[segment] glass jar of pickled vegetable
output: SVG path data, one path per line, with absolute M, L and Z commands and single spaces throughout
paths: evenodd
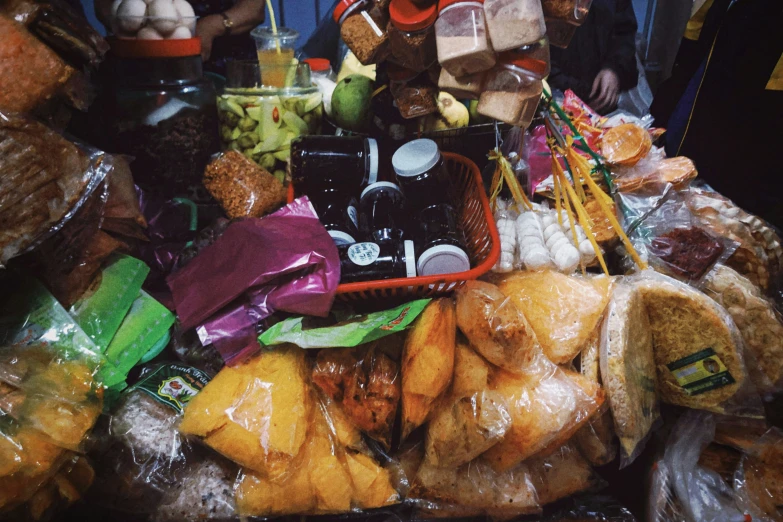
M 282 66 L 260 66 L 256 61 L 236 61 L 228 63 L 227 83 L 224 92 L 218 99 L 218 110 L 220 121 L 220 136 L 224 149 L 238 151 L 279 177 L 284 175 L 290 155 L 291 140 L 303 135 L 316 134 L 320 131 L 323 111 L 321 92 L 311 81 L 309 65 L 297 64 Z M 273 78 L 275 84 L 281 76 L 285 78 L 284 87 L 269 86 L 264 83 L 265 74 Z

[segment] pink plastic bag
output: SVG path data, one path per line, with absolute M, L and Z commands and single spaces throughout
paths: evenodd
M 212 342 L 228 362 L 248 354 L 258 347 L 255 328 L 259 322 L 277 310 L 316 316 L 327 316 L 332 305 L 340 275 L 337 249 L 307 198 L 303 196 L 275 213 L 260 219 L 250 218 L 232 223 L 215 243 L 201 252 L 193 261 L 167 279 L 182 328 L 186 330 L 200 325 L 199 335 L 203 343 Z

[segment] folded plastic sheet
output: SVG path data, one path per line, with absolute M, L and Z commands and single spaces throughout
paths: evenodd
M 262 219 L 251 218 L 232 223 L 215 243 L 205 249 L 189 264 L 167 278 L 183 330 L 207 323 L 200 333 L 202 340 L 214 343 L 226 360 L 230 361 L 238 356 L 236 339 L 246 339 L 247 343 L 240 350 L 243 356 L 259 346 L 254 336 L 248 336 L 260 319 L 277 310 L 324 317 L 329 313 L 339 281 L 339 260 L 336 248 L 307 198 L 300 198 L 277 212 Z

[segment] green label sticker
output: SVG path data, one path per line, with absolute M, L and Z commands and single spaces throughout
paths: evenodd
M 735 383 L 734 379 L 722 361 L 711 347 L 668 364 L 667 366 L 680 386 L 685 389 L 689 395 L 694 396 Z
M 209 375 L 202 371 L 192 367 L 175 364 L 164 364 L 126 391 L 128 393 L 137 390 L 145 392 L 155 400 L 170 407 L 180 413 L 191 399 L 204 388 L 211 379 Z

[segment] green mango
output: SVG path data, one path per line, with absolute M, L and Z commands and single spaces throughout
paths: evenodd
M 241 131 L 245 132 L 253 130 L 257 127 L 257 121 L 249 117 L 243 117 L 239 122 L 238 127 Z
M 262 155 L 259 162 L 258 162 L 260 166 L 268 170 L 270 170 L 274 168 L 276 161 L 274 156 L 270 152 Z
M 226 106 L 229 110 L 240 118 L 245 117 L 245 112 L 241 105 L 233 99 L 229 98 L 226 101 Z

